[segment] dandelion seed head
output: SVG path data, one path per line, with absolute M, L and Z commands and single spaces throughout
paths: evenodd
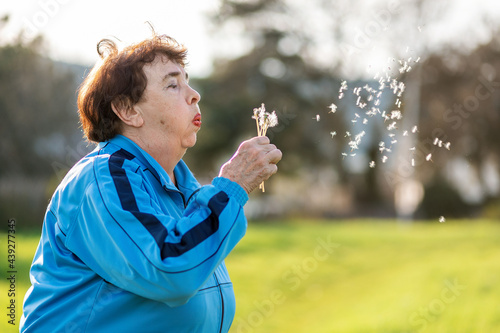
M 271 114 L 269 114 L 268 119 L 268 127 L 276 127 L 274 126 L 278 125 L 278 118 L 275 111 L 273 110 Z

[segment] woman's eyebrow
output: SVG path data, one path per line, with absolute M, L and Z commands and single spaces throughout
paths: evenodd
M 176 71 L 168 73 L 162 78 L 162 81 L 165 81 L 172 77 L 177 77 L 181 76 L 182 73 L 179 71 Z M 188 83 L 189 80 L 189 76 L 187 72 L 185 74 L 185 78 Z

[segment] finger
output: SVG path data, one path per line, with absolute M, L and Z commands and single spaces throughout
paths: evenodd
M 277 149 L 277 147 L 273 144 L 269 144 L 265 145 L 263 145 L 261 146 L 262 152 L 263 150 L 266 154 L 272 151 Z
M 277 173 L 278 169 L 277 165 L 275 164 L 270 164 L 267 169 L 268 174 L 266 178 L 266 180 L 270 178 L 273 175 Z
M 279 149 L 275 149 L 267 153 L 266 157 L 268 158 L 269 163 L 276 164 L 282 159 L 282 153 Z
M 260 136 L 258 137 L 254 137 L 253 140 L 258 144 L 262 145 L 266 145 L 270 143 L 270 139 L 266 136 Z

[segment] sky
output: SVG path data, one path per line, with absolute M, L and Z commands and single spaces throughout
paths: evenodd
M 218 0 L 194 0 L 172 1 L 143 0 L 138 1 L 66 0 L 24 0 L 20 1 L 2 1 L 0 8 L 0 16 L 10 15 L 9 23 L 0 34 L 1 38 L 11 38 L 19 33 L 21 27 L 25 29 L 27 37 L 31 37 L 39 33 L 43 34 L 50 50 L 48 55 L 55 60 L 60 60 L 87 65 L 92 65 L 99 59 L 95 48 L 99 40 L 113 36 L 117 37 L 125 44 L 142 40 L 150 36 L 152 31 L 145 22 L 150 21 L 157 32 L 168 34 L 183 44 L 187 46 L 189 51 L 188 58 L 191 70 L 198 76 L 202 76 L 210 71 L 211 64 L 212 50 L 206 37 L 210 33 L 207 29 L 208 21 L 205 14 L 216 11 L 218 7 Z
M 150 30 L 145 21 L 151 22 L 157 32 L 168 34 L 187 46 L 188 50 L 189 71 L 191 76 L 196 77 L 210 75 L 212 60 L 215 55 L 237 55 L 249 50 L 249 44 L 245 40 L 235 41 L 238 33 L 244 32 L 244 27 L 236 25 L 228 26 L 225 33 L 216 35 L 206 14 L 217 14 L 220 0 L 149 0 L 135 1 L 71 0 L 23 0 L 21 1 L 4 1 L 0 6 L 0 16 L 10 14 L 9 24 L 0 31 L 0 42 L 4 42 L 17 35 L 22 28 L 28 38 L 40 33 L 46 38 L 48 56 L 54 59 L 92 66 L 97 60 L 96 44 L 100 39 L 114 36 L 126 44 L 139 41 L 150 36 Z M 477 23 L 483 15 L 500 22 L 500 0 L 449 0 L 450 5 L 434 24 L 422 24 L 422 29 L 430 38 L 429 43 L 436 45 L 453 41 L 470 45 L 486 41 L 491 36 Z M 362 70 L 374 63 L 387 59 L 387 53 L 374 46 L 360 52 L 364 59 L 357 57 L 345 57 L 351 61 L 345 64 L 345 72 L 355 72 L 357 67 Z M 361 21 L 352 23 L 353 37 L 357 31 L 369 28 L 369 24 L 373 23 L 375 11 L 366 10 L 370 4 L 379 1 L 404 5 L 404 0 L 365 0 L 364 16 L 359 15 Z M 307 12 L 307 2 L 288 0 L 298 6 L 306 6 L 303 11 Z M 312 20 L 321 32 L 325 20 Z M 376 43 L 380 49 L 384 47 L 382 43 Z M 447 3 L 443 0 L 436 0 L 436 3 Z M 322 51 L 330 52 L 328 47 Z M 399 41 L 403 47 L 404 41 Z

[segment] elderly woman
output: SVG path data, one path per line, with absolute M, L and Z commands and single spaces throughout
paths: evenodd
M 256 137 L 242 143 L 232 158 L 222 166 L 219 174 L 210 185 L 200 186 L 182 159 L 187 149 L 194 146 L 201 126 L 200 95 L 190 87 L 185 67 L 186 49 L 169 36 L 155 36 L 119 51 L 111 40 L 102 40 L 98 45 L 98 52 L 102 59 L 91 71 L 79 91 L 78 104 L 81 123 L 87 139 L 97 143 L 96 149 L 82 159 L 70 170 L 53 195 L 45 216 L 41 238 L 30 272 L 32 286 L 26 294 L 20 332 L 227 332 L 234 317 L 235 305 L 233 290 L 224 262 L 225 258 L 245 234 L 247 223 L 243 210 L 249 193 L 276 172 L 281 153 L 266 137 Z

